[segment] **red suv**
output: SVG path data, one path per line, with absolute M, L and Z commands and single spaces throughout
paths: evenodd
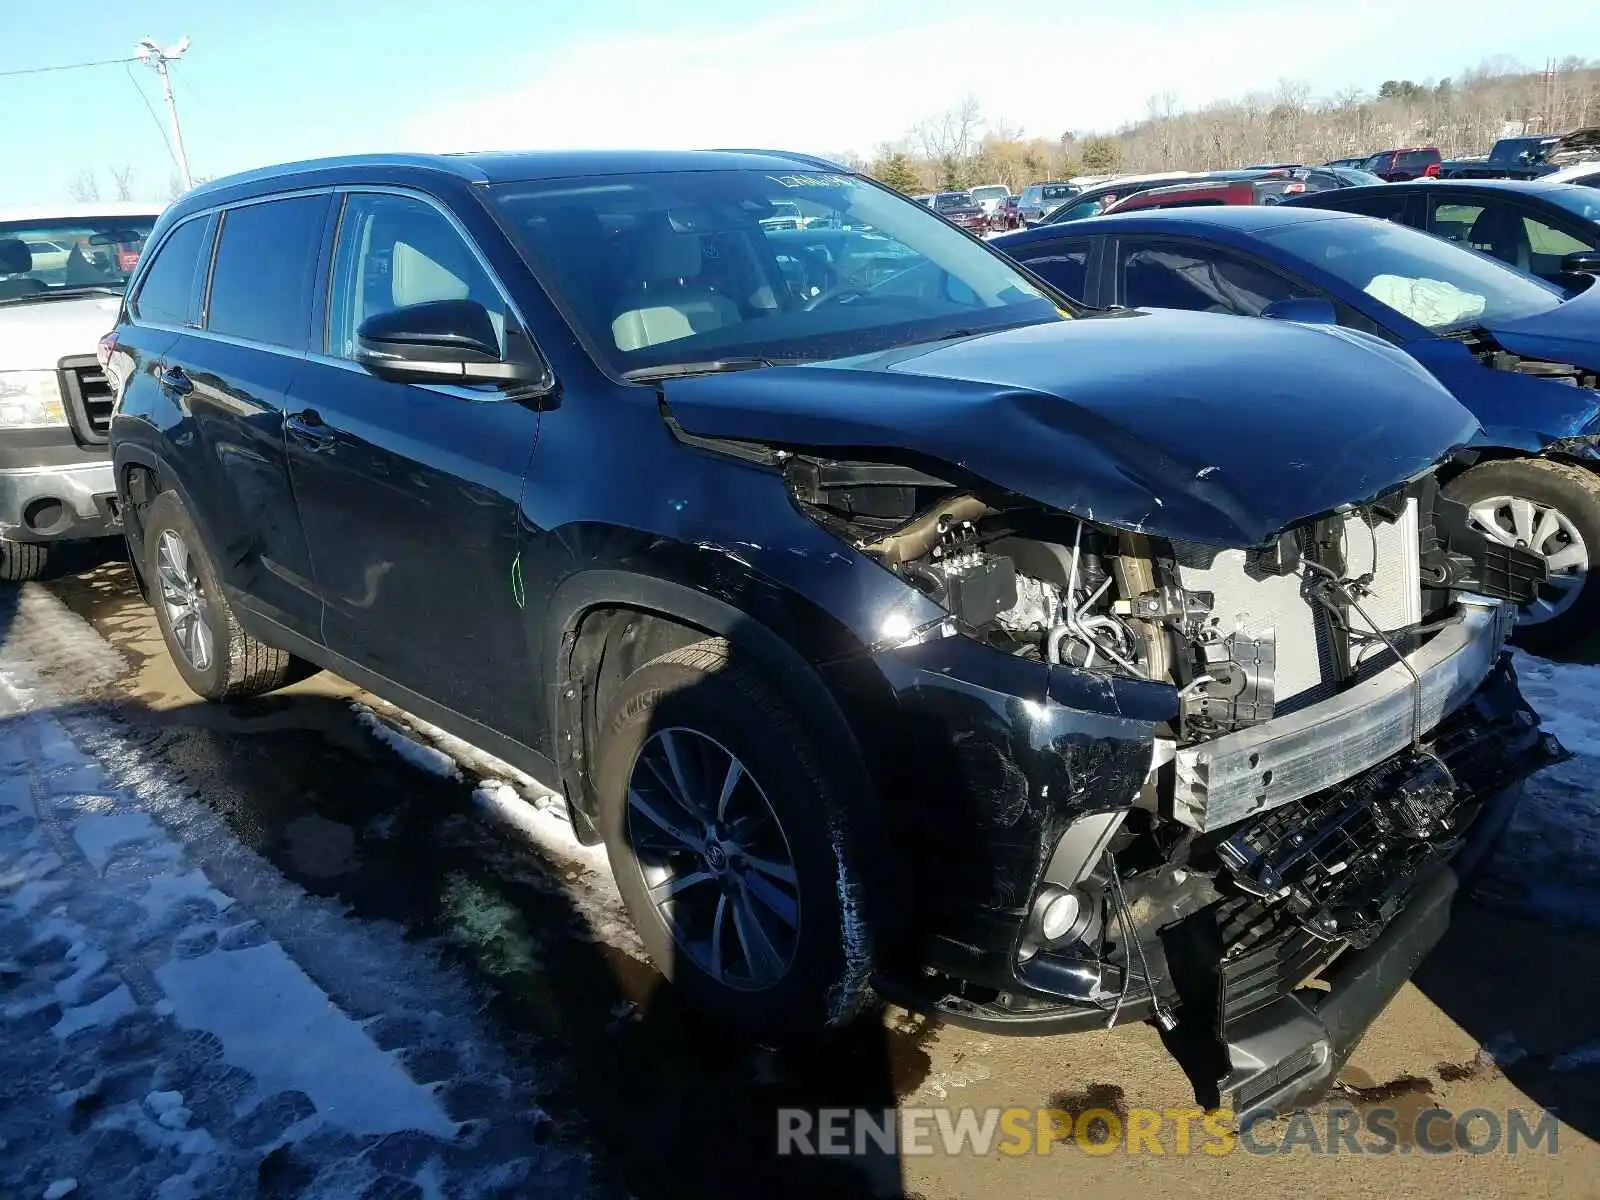
M 1361 169 L 1377 174 L 1386 181 L 1403 181 L 1421 177 L 1438 178 L 1442 156 L 1436 146 L 1387 150 L 1371 156 L 1365 160 Z

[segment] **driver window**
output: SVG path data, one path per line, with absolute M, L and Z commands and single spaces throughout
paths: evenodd
M 377 314 L 432 301 L 470 299 L 484 306 L 493 322 L 502 354 L 505 350 L 505 300 L 475 255 L 452 224 L 436 208 L 411 196 L 360 193 L 348 196 L 335 255 L 329 309 L 328 354 L 342 358 L 353 358 L 356 332 L 364 321 Z

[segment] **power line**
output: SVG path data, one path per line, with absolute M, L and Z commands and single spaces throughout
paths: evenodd
M 78 63 L 0 71 L 0 77 L 11 77 L 72 70 L 129 63 L 137 60 L 131 57 Z
M 178 166 L 178 159 L 160 119 L 127 63 L 135 60 L 125 60 L 125 69 L 131 85 L 134 87 L 156 127 L 170 158 Z

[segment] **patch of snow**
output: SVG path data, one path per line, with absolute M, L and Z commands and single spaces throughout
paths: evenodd
M 462 777 L 460 766 L 452 757 L 440 750 L 408 736 L 384 720 L 368 706 L 357 702 L 352 702 L 351 706 L 361 724 L 380 741 L 395 751 L 408 762 L 421 769 L 445 778 L 458 779 Z
M 183 1103 L 183 1094 L 179 1091 L 152 1091 L 145 1096 L 145 1103 L 152 1113 L 159 1115 L 181 1107 Z
M 97 872 L 103 872 L 114 851 L 122 846 L 146 842 L 159 837 L 165 840 L 149 816 L 142 812 L 135 811 L 101 815 L 78 822 L 73 831 L 73 836 L 80 849 Z
M 274 942 L 227 952 L 216 951 L 193 958 L 174 958 L 155 970 L 155 977 L 174 1006 L 174 1017 L 181 1026 L 210 1032 L 220 1040 L 225 1060 L 248 1071 L 267 1092 L 298 1091 L 306 1095 L 326 1119 L 353 1134 L 387 1133 L 416 1130 L 452 1138 L 458 1126 L 445 1115 L 432 1093 L 413 1082 L 391 1055 L 382 1051 L 354 1025 Z
M 121 1017 L 137 1011 L 137 1005 L 125 983 L 118 986 L 95 1001 L 67 1009 L 51 1031 L 56 1037 L 63 1040 L 82 1029 L 108 1026 Z
M 498 822 L 523 835 L 554 856 L 571 861 L 606 875 L 612 872 L 604 845 L 585 846 L 578 841 L 568 818 L 564 801 L 553 795 L 544 796 L 545 803 L 530 802 L 511 784 L 495 779 L 485 779 L 473 792 L 473 802 Z
M 75 1178 L 69 1177 L 55 1180 L 42 1193 L 43 1200 L 60 1200 L 77 1190 L 78 1183 Z
M 1600 1066 L 1600 1039 L 1596 1039 L 1551 1059 L 1550 1070 L 1558 1072 L 1566 1072 L 1589 1066 Z
M 1500 1068 L 1508 1067 L 1527 1057 L 1527 1051 L 1521 1045 L 1513 1031 L 1503 1031 L 1486 1041 L 1480 1049 L 1478 1057 Z
M 1542 727 L 1557 736 L 1566 747 L 1575 754 L 1600 758 L 1600 667 L 1555 662 L 1515 650 L 1514 661 L 1521 689 L 1525 697 L 1540 715 Z

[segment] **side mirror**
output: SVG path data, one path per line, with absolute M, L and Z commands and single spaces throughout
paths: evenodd
M 1561 271 L 1566 274 L 1587 275 L 1600 275 L 1600 250 L 1581 250 L 1566 255 L 1561 261 Z
M 1336 325 L 1338 321 L 1336 309 L 1331 301 L 1318 297 L 1280 299 L 1266 306 L 1259 315 L 1263 317 L 1306 324 L 1323 324 Z
M 543 365 L 503 361 L 495 329 L 487 309 L 475 301 L 463 299 L 427 302 L 378 313 L 361 323 L 356 336 L 355 361 L 375 375 L 400 382 L 545 384 L 548 378 Z

